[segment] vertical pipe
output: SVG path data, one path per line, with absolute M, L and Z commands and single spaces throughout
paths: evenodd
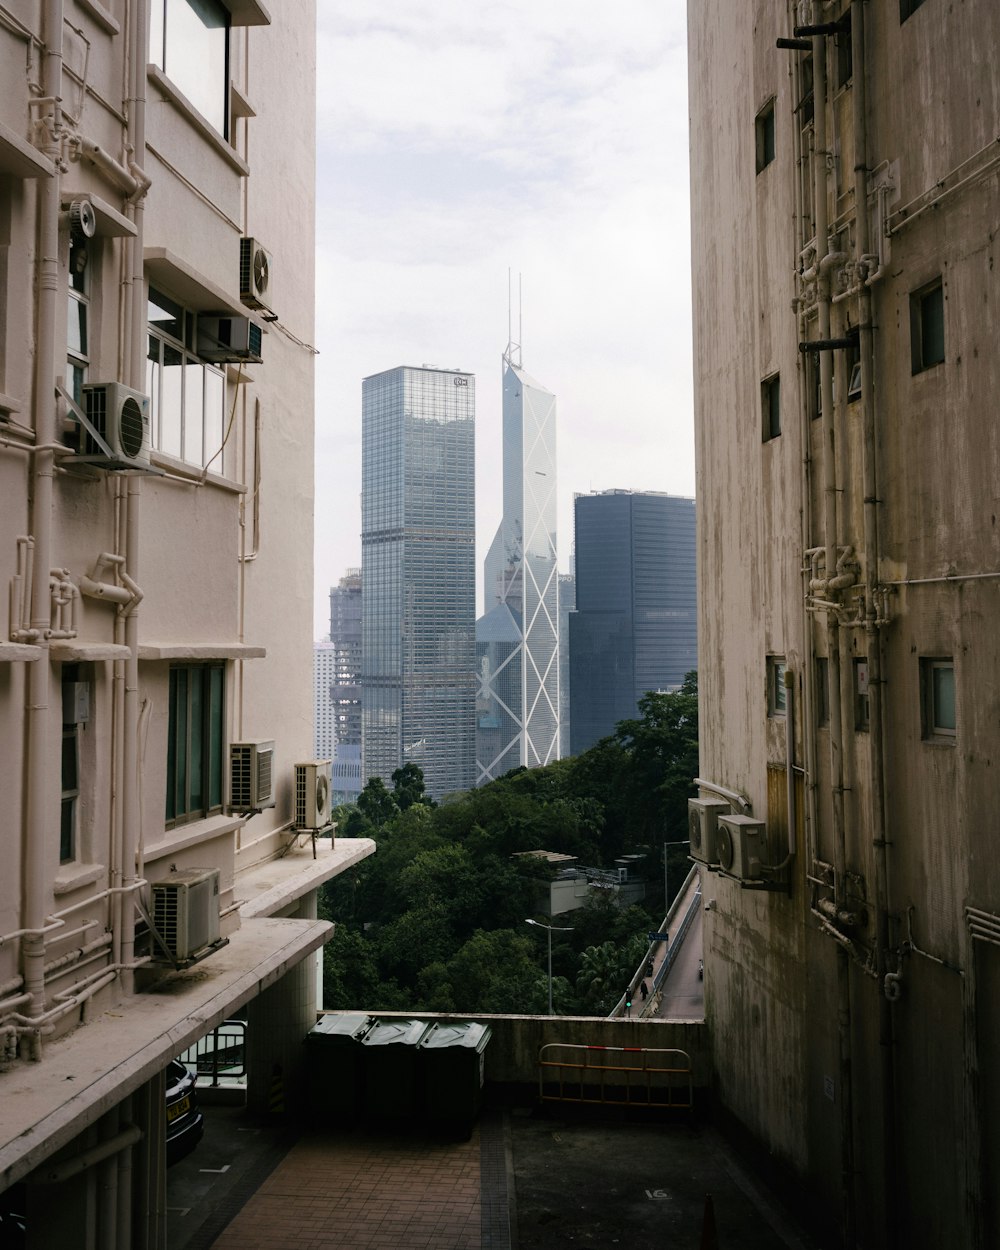
M 895 1078 L 892 1004 L 881 990 L 887 967 L 889 943 L 889 902 L 885 804 L 885 741 L 884 722 L 885 697 L 881 633 L 877 623 L 877 590 L 879 573 L 878 490 L 873 365 L 873 313 L 871 293 L 866 280 L 861 280 L 859 296 L 859 335 L 862 405 L 863 528 L 865 583 L 865 622 L 869 684 L 870 822 L 873 852 L 876 914 L 876 963 L 879 998 L 879 1034 L 882 1113 L 884 1219 L 883 1244 L 890 1250 L 896 1245 L 897 1209 Z M 867 190 L 868 161 L 866 52 L 864 2 L 853 0 L 851 9 L 855 227 L 857 261 L 870 253 Z
M 125 662 L 125 676 L 123 739 L 123 771 L 122 884 L 135 882 L 140 822 L 138 768 L 139 709 L 139 606 L 137 602 L 128 609 L 125 620 L 125 640 L 130 656 Z M 131 242 L 131 316 L 128 367 L 128 383 L 137 390 L 144 390 L 146 346 L 146 302 L 143 247 L 144 237 L 144 193 L 138 194 L 133 205 L 133 219 L 137 232 Z M 130 97 L 128 119 L 128 138 L 134 161 L 141 166 L 145 163 L 145 105 L 148 29 L 146 0 L 133 0 L 130 9 Z M 142 478 L 138 473 L 128 475 L 125 520 L 125 570 L 135 584 L 140 582 L 139 551 Z M 123 895 L 122 960 L 127 968 L 134 958 L 134 904 L 132 894 Z M 134 974 L 127 970 L 122 975 L 123 988 L 128 992 L 133 988 Z
M 50 792 L 49 692 L 51 679 L 46 632 L 51 625 L 48 571 L 52 565 L 55 416 L 56 327 L 60 281 L 59 262 L 59 222 L 61 178 L 58 168 L 62 123 L 61 109 L 63 14 L 63 0 L 46 0 L 43 12 L 43 95 L 52 99 L 51 131 L 47 127 L 42 150 L 55 164 L 53 177 L 37 179 L 38 213 L 38 246 L 33 411 L 36 447 L 32 463 L 31 504 L 31 531 L 34 542 L 36 576 L 32 580 L 30 603 L 31 628 L 38 631 L 34 640 L 47 649 L 43 657 L 28 666 L 28 692 L 26 712 L 26 786 L 22 852 L 24 871 L 22 927 L 37 929 L 43 925 L 47 898 L 46 859 L 52 843 L 45 833 L 51 826 L 47 802 Z M 30 1015 L 37 1016 L 45 1012 L 43 940 L 39 937 L 23 939 L 22 966 L 25 988 L 31 995 Z
M 851 1038 L 851 995 L 849 955 L 838 945 L 836 957 L 837 975 L 842 1214 L 843 1245 L 852 1249 L 855 1243 L 856 1209 L 854 1185 L 853 1106 Z M 826 42 L 823 36 L 812 37 L 814 89 L 814 209 L 816 225 L 818 329 L 820 339 L 830 339 L 829 268 L 822 263 L 830 251 L 827 188 L 828 170 Z M 843 772 L 843 721 L 841 699 L 841 641 L 837 616 L 831 612 L 827 617 L 828 645 L 831 693 L 830 710 L 831 788 L 833 828 L 833 860 L 835 871 L 835 897 L 838 907 L 845 906 L 845 875 L 846 861 Z M 831 353 L 819 352 L 823 459 L 825 577 L 835 576 L 838 541 L 836 471 L 836 437 L 833 398 Z

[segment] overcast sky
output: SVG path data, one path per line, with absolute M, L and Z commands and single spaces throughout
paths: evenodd
M 508 268 L 515 276 L 522 274 L 522 366 L 557 396 L 560 569 L 570 568 L 574 493 L 619 487 L 693 495 L 685 6 L 677 0 L 576 0 L 572 5 L 552 0 L 319 0 L 317 342 L 316 639 L 328 631 L 328 592 L 349 566 L 360 566 L 360 394 L 362 377 L 399 365 L 431 363 L 477 374 L 477 567 L 481 595 L 482 561 L 500 519 L 501 356 L 508 338 Z

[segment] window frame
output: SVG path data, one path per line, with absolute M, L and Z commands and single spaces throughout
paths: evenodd
M 950 656 L 929 656 L 920 658 L 921 736 L 924 741 L 954 746 L 957 738 L 957 689 L 954 658 Z M 951 699 L 954 724 L 949 726 L 939 719 L 939 705 L 935 677 L 939 672 L 949 672 L 951 676 Z
M 150 397 L 151 443 L 153 450 L 201 469 L 213 467 L 215 472 L 225 475 L 227 384 L 225 367 L 203 359 L 197 353 L 197 312 L 183 305 L 157 288 L 149 286 L 147 303 L 146 390 Z M 189 452 L 194 423 L 189 417 L 189 370 L 200 370 L 200 455 L 195 459 Z M 181 368 L 177 412 L 166 413 L 166 368 Z M 176 420 L 179 448 L 164 445 L 164 415 Z M 154 321 L 149 314 L 154 308 L 159 312 L 175 314 L 176 334 L 165 328 L 166 320 Z M 218 411 L 210 411 L 209 377 L 217 378 L 220 397 Z M 180 358 L 167 364 L 167 353 Z M 215 430 L 218 439 L 209 442 Z M 156 357 L 152 352 L 156 343 Z
M 766 657 L 767 675 L 767 710 L 768 718 L 782 718 L 786 716 L 787 710 L 787 702 L 784 683 L 784 678 L 787 667 L 785 655 L 770 654 Z
M 167 77 L 190 104 L 210 126 L 228 142 L 233 128 L 232 101 L 232 46 L 231 35 L 233 24 L 231 9 L 221 0 L 200 0 L 214 6 L 225 16 L 224 24 L 217 29 L 223 29 L 223 76 L 220 88 L 222 109 L 220 126 L 211 108 L 204 107 L 209 97 L 192 94 L 185 79 L 172 73 L 171 68 L 175 60 L 183 61 L 183 47 L 179 56 L 177 47 L 170 45 L 171 6 L 185 5 L 199 18 L 193 0 L 151 0 L 149 24 L 149 61 Z M 176 16 L 174 20 L 175 38 L 178 22 Z M 154 40 L 158 37 L 159 46 L 154 49 Z M 218 98 L 214 101 L 216 110 L 220 102 Z
M 943 279 L 942 274 L 909 293 L 911 365 L 911 376 L 926 372 L 946 362 L 946 337 Z M 940 297 L 940 344 L 928 351 L 928 301 L 934 297 Z
M 766 443 L 781 436 L 780 399 L 780 372 L 775 372 L 762 380 L 761 385 L 762 442 Z
M 167 715 L 167 741 L 164 795 L 165 829 L 180 827 L 222 812 L 225 801 L 226 716 L 226 662 L 221 659 L 199 662 L 170 664 L 168 679 Z M 182 739 L 185 747 L 183 762 L 179 765 L 179 746 Z M 177 722 L 180 700 L 183 699 L 183 722 Z M 200 784 L 200 792 L 192 793 L 192 784 Z M 214 674 L 218 674 L 217 687 L 213 682 Z M 196 731 L 193 726 L 196 720 L 201 721 Z M 194 673 L 198 674 L 197 682 L 191 681 Z M 200 707 L 196 703 L 196 684 Z
M 66 388 L 76 403 L 82 404 L 82 387 L 86 382 L 90 364 L 91 314 L 91 257 L 86 242 L 73 240 L 70 246 L 67 288 L 67 345 L 66 349 L 67 365 Z M 71 330 L 74 315 L 78 318 L 77 323 L 80 330 L 80 345 L 72 341 Z
M 815 656 L 815 721 L 817 728 L 824 728 L 829 726 L 830 718 L 830 673 L 829 658 L 825 656 Z
M 756 175 L 762 172 L 776 159 L 776 121 L 775 98 L 773 95 L 762 107 L 755 116 L 755 153 Z
M 899 0 L 899 20 L 901 25 L 921 7 L 925 0 Z

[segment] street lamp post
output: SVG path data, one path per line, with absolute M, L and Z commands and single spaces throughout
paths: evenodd
M 525 923 L 532 926 L 546 929 L 548 933 L 548 1014 L 553 1016 L 553 989 L 552 966 L 552 931 L 572 931 L 573 926 L 553 926 L 544 924 L 533 919 L 526 919 Z
M 670 906 L 670 902 L 668 882 L 668 847 L 675 845 L 689 845 L 691 839 L 684 839 L 682 840 L 672 841 L 663 843 L 664 850 L 663 854 L 664 860 L 665 914 L 669 912 Z

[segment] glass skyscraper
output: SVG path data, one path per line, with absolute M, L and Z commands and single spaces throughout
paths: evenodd
M 422 768 L 428 793 L 434 797 L 470 788 L 475 781 L 475 612 L 474 437 L 475 379 L 471 374 L 425 366 L 396 368 L 364 379 L 362 389 L 362 749 L 364 777 L 379 776 L 388 784 L 393 771 L 408 761 Z
M 534 767 L 555 761 L 560 756 L 559 637 L 556 472 L 556 397 L 522 370 L 519 349 L 509 345 L 503 359 L 503 518 L 485 562 L 485 611 L 476 628 L 479 683 L 477 699 L 476 782 L 480 785 L 518 766 Z
M 639 699 L 648 691 L 676 689 L 697 663 L 695 500 L 651 492 L 613 490 L 575 497 L 576 610 L 569 615 L 570 659 L 571 754 L 579 754 L 613 731 L 618 722 L 636 716 Z

